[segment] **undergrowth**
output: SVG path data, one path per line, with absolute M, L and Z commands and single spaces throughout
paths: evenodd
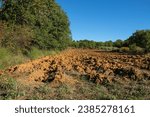
M 60 52 L 57 50 L 50 50 L 52 51 L 46 50 L 41 50 L 34 47 L 35 48 L 33 48 L 26 54 L 20 53 L 22 52 L 15 54 L 17 53 L 12 53 L 14 52 L 7 48 L 0 48 L 0 69 L 2 70 L 15 65 L 23 63 L 27 61 L 36 59 L 42 57 L 50 55 L 54 55 Z
M 24 90 L 25 92 L 23 85 L 21 85 L 18 83 L 17 82 L 14 78 L 13 78 L 9 76 L 3 75 L 1 76 L 0 77 L 0 99 L 5 100 L 19 99 L 20 97 L 25 95 L 25 93 Z
M 27 53 L 27 57 L 31 59 L 35 59 L 46 56 L 50 55 L 54 55 L 58 53 L 58 50 L 54 50 L 56 51 L 52 50 L 51 51 L 49 50 L 42 50 L 34 47 L 31 49 L 32 50 Z
M 13 99 L 14 100 L 18 99 L 33 100 L 75 100 L 73 99 L 80 100 L 117 100 L 141 100 L 150 99 L 150 88 L 149 86 L 150 82 L 144 81 L 137 81 L 131 82 L 127 84 L 122 85 L 121 81 L 117 81 L 110 83 L 100 84 L 102 85 L 97 84 L 97 85 L 93 83 L 85 81 L 79 82 L 76 84 L 72 86 L 71 84 L 61 84 L 57 87 L 51 87 L 51 85 L 47 83 L 44 83 L 40 85 L 38 85 L 34 87 L 33 86 L 24 84 L 25 85 L 20 84 L 18 81 L 11 77 L 7 75 L 3 75 L 1 76 L 0 77 L 0 99 L 5 100 Z

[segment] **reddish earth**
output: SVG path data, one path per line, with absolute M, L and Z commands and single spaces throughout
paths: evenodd
M 0 74 L 1 76 L 3 72 L 0 70 Z
M 109 52 L 104 52 L 96 50 L 84 49 L 68 49 L 55 56 L 48 56 L 19 65 L 14 66 L 9 68 L 3 72 L 8 73 L 14 77 L 14 78 L 21 79 L 25 82 L 37 82 L 37 83 L 41 82 L 45 83 L 46 82 L 57 83 L 59 82 L 64 83 L 62 82 L 70 83 L 75 84 L 73 83 L 79 82 L 74 78 L 76 77 L 85 78 L 95 83 L 100 84 L 107 81 L 112 83 L 115 78 L 120 78 L 125 81 L 134 80 L 150 80 L 150 57 L 147 57 L 143 55 L 128 55 L 119 53 Z M 0 71 L 0 74 L 2 74 L 2 71 Z

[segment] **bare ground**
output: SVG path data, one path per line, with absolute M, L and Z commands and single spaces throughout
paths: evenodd
M 84 49 L 68 49 L 55 56 L 48 56 L 19 65 L 14 66 L 0 72 L 1 75 L 7 74 L 17 80 L 20 84 L 24 85 L 30 89 L 22 96 L 15 97 L 18 99 L 150 99 L 150 57 L 143 55 L 129 55 L 120 53 L 110 52 L 105 52 L 96 50 Z

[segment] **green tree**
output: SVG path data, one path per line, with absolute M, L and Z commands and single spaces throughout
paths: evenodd
M 79 48 L 89 48 L 93 49 L 96 48 L 96 44 L 97 42 L 90 40 L 84 39 L 86 40 L 83 40 L 77 41 L 76 45 L 78 45 Z M 77 44 L 77 43 L 78 43 L 79 44 Z
M 136 31 L 135 33 L 132 33 L 134 34 L 127 39 L 129 40 L 126 40 L 126 44 L 129 46 L 135 43 L 136 45 L 142 48 L 145 48 L 146 51 L 150 51 L 150 30 L 138 30 L 140 31 Z
M 99 49 L 103 46 L 104 46 L 103 42 L 96 42 L 95 46 L 96 46 L 97 49 Z
M 108 47 L 112 47 L 113 46 L 113 42 L 110 40 L 111 41 L 107 41 L 103 44 Z
M 32 44 L 38 46 L 39 48 L 46 49 L 57 48 L 62 49 L 67 47 L 71 42 L 71 33 L 69 27 L 69 22 L 68 18 L 66 14 L 61 8 L 58 4 L 56 4 L 55 0 L 7 0 L 3 6 L 3 8 L 1 12 L 0 13 L 0 20 L 4 20 L 12 24 L 13 25 L 24 25 L 30 27 L 34 31 L 35 35 L 34 39 L 32 40 Z
M 121 39 L 117 39 L 114 43 L 114 45 L 113 43 L 114 47 L 116 47 L 121 48 L 123 45 L 123 41 Z
M 135 42 L 134 44 L 133 44 L 129 46 L 130 52 L 134 53 L 135 54 L 143 54 L 144 53 L 144 49 L 138 46 L 137 47 Z

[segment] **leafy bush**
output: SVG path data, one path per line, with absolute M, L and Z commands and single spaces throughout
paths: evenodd
M 111 40 L 109 41 L 104 42 L 104 45 L 107 47 L 112 47 L 113 46 L 113 42 Z
M 116 47 L 121 48 L 123 45 L 123 40 L 119 39 L 117 40 L 113 43 L 114 47 Z
M 106 51 L 112 51 L 113 49 L 113 47 L 107 47 L 104 46 L 100 47 L 101 50 Z
M 7 75 L 3 76 L 0 76 L 0 99 L 6 100 L 4 99 L 8 100 L 9 99 L 16 99 L 16 98 L 24 95 L 24 94 L 23 90 L 21 90 L 19 85 L 16 80 L 9 76 L 5 76 Z
M 138 46 L 135 45 L 137 44 L 133 44 L 129 46 L 130 50 L 131 53 L 140 54 L 144 53 L 144 49 Z
M 120 52 L 129 52 L 130 51 L 129 47 L 121 47 L 120 50 Z
M 130 46 L 134 44 L 136 44 L 136 46 L 143 48 L 148 52 L 150 52 L 150 30 L 138 30 L 140 31 L 136 31 L 135 33 L 132 33 L 134 34 L 127 39 L 129 40 L 126 40 L 126 45 Z

